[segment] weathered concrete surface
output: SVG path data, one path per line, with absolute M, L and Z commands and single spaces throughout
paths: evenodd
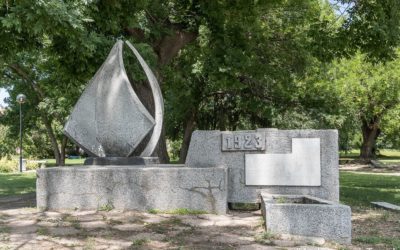
M 351 207 L 338 204 L 325 200 L 319 199 L 315 197 L 307 196 L 273 195 L 261 193 L 262 203 L 262 210 L 267 230 L 273 233 L 284 234 L 289 234 L 316 237 L 322 237 L 328 240 L 332 240 L 340 243 L 351 244 Z M 309 201 L 305 203 L 291 203 L 295 200 L 305 199 Z
M 338 156 L 338 134 L 337 130 L 289 130 L 267 129 L 259 129 L 253 132 L 265 134 L 266 142 L 266 146 L 264 151 L 222 151 L 221 138 L 221 131 L 195 131 L 192 136 L 187 158 L 186 163 L 189 167 L 196 167 L 225 166 L 229 168 L 228 202 L 239 202 L 248 203 L 259 202 L 259 195 L 261 191 L 278 194 L 297 194 L 310 195 L 335 202 L 339 202 L 339 179 Z M 292 153 L 292 138 L 320 138 L 321 186 L 246 186 L 245 181 L 245 154 L 288 154 Z
M 148 166 L 121 166 L 63 167 L 40 169 L 37 172 L 37 205 L 39 209 L 44 210 L 76 209 L 83 210 L 97 209 L 106 207 L 124 210 L 135 210 L 146 211 L 150 209 L 171 210 L 182 208 L 205 211 L 210 213 L 225 214 L 227 209 L 227 168 L 189 168 L 182 165 L 155 165 L 158 167 Z

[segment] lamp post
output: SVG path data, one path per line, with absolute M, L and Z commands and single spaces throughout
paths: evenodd
M 22 152 L 23 154 L 22 139 L 23 135 L 22 128 L 22 104 L 25 103 L 26 99 L 26 96 L 23 94 L 18 94 L 16 98 L 16 100 L 19 104 L 20 122 L 20 172 L 23 172 L 23 167 L 22 169 L 23 161 L 23 157 Z

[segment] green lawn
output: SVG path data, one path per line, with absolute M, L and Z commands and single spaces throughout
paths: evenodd
M 378 157 L 379 161 L 385 164 L 400 164 L 400 152 L 399 150 L 395 150 L 383 149 L 385 150 L 380 150 Z M 341 151 L 340 154 L 340 160 L 343 162 L 358 159 L 359 155 L 359 150 L 352 150 L 347 152 Z
M 79 159 L 67 159 L 65 160 L 65 164 L 66 166 L 77 165 L 82 165 L 84 163 L 85 159 L 86 158 L 83 158 Z M 47 166 L 51 167 L 56 165 L 56 163 L 55 159 L 44 159 L 47 161 L 46 166 Z
M 36 173 L 25 173 L 21 174 L 19 173 L 15 173 L 9 174 L 1 173 L 0 176 L 0 196 L 15 195 L 20 194 L 24 194 L 28 193 L 35 192 L 36 186 Z
M 340 198 L 341 202 L 351 206 L 370 206 L 370 201 L 384 201 L 400 205 L 400 176 L 395 176 L 371 174 L 366 174 L 346 172 L 340 172 Z

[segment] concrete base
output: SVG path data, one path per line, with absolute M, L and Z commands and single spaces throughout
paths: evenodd
M 225 214 L 227 209 L 227 168 L 220 167 L 204 168 L 190 168 L 183 165 L 154 165 L 152 166 L 97 166 L 57 167 L 37 170 L 37 205 L 40 210 L 61 210 L 68 209 L 89 210 L 100 209 L 104 207 L 122 210 L 133 210 L 146 211 L 151 209 L 166 210 L 172 210 L 182 208 L 205 211 L 210 213 Z
M 262 204 L 262 211 L 265 222 L 266 229 L 272 233 L 298 235 L 305 236 L 318 237 L 346 244 L 351 244 L 351 210 L 349 206 L 341 205 L 325 200 L 319 199 L 315 197 L 304 195 L 273 195 L 261 193 Z

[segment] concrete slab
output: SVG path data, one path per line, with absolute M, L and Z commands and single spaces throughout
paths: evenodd
M 395 205 L 387 202 L 372 202 L 370 203 L 377 207 L 386 209 L 396 211 L 400 211 L 400 206 Z

